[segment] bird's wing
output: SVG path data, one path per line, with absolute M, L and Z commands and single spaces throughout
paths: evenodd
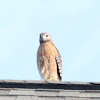
M 57 69 L 58 76 L 61 81 L 62 79 L 62 61 L 61 56 L 58 50 L 57 49 L 58 55 L 56 57 Z

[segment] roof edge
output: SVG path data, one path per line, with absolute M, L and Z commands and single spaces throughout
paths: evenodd
M 36 89 L 42 89 L 40 88 L 45 89 L 57 89 L 72 90 L 100 90 L 100 83 L 98 82 L 74 82 L 68 81 L 70 82 L 66 81 L 59 81 L 61 82 L 50 81 L 46 82 L 46 81 L 30 80 L 0 80 L 0 88 L 21 88 Z

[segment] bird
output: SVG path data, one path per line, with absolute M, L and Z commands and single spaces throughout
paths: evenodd
M 37 52 L 37 64 L 40 75 L 42 80 L 47 81 L 61 81 L 62 79 L 62 61 L 61 56 L 58 50 L 55 46 L 51 38 L 50 34 L 46 32 L 42 32 L 41 34 L 40 32 L 40 36 L 39 40 L 40 44 Z

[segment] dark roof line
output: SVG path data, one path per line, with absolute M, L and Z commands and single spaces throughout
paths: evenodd
M 67 81 L 63 82 L 65 81 L 57 82 L 52 82 L 54 81 L 50 82 L 40 81 L 26 80 L 0 80 L 0 88 L 21 88 L 36 89 L 57 89 L 72 90 L 100 90 L 100 83 L 98 82 L 65 82 Z

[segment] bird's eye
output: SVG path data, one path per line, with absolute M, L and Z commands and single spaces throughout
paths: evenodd
M 45 36 L 48 37 L 48 35 Z

